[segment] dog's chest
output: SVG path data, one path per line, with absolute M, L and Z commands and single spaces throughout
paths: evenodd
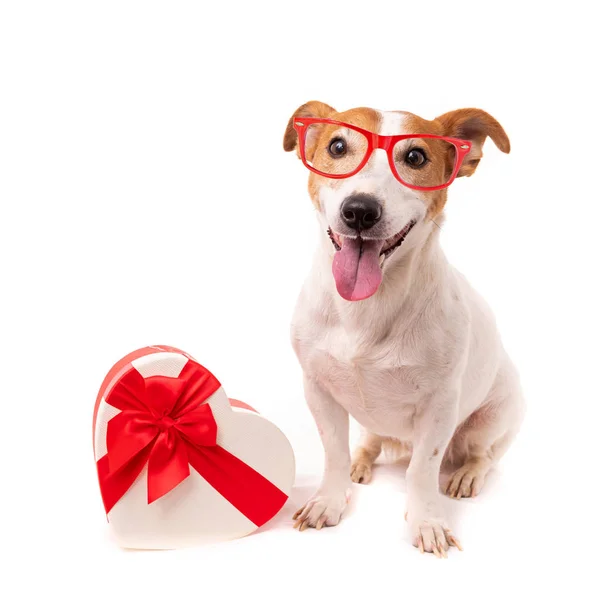
M 423 394 L 423 386 L 428 377 L 427 370 L 407 351 L 403 352 L 401 345 L 392 345 L 388 341 L 381 344 L 366 344 L 341 329 L 328 330 L 326 334 L 310 341 L 306 340 L 297 350 L 302 367 L 309 377 L 313 378 L 363 426 L 378 435 L 410 439 L 416 407 Z

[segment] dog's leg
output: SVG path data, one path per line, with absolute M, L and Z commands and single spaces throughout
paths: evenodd
M 316 494 L 293 516 L 296 521 L 294 526 L 302 531 L 307 527 L 315 527 L 320 530 L 324 525 L 333 526 L 338 524 L 348 503 L 351 484 L 350 474 L 349 427 L 348 412 L 315 382 L 305 377 L 304 386 L 306 399 L 318 427 L 325 453 L 325 470 L 321 484 Z
M 481 409 L 472 415 L 456 434 L 456 439 L 451 442 L 452 446 L 457 445 L 460 450 L 452 452 L 462 457 L 462 465 L 453 472 L 444 488 L 445 493 L 451 497 L 457 499 L 477 496 L 482 489 L 487 475 L 490 470 L 500 459 L 509 447 L 517 432 L 520 424 L 520 417 L 507 428 L 502 429 L 503 424 L 497 416 L 490 416 L 485 414 L 485 409 Z
M 351 475 L 352 482 L 366 484 L 371 480 L 372 473 L 371 469 L 374 462 L 381 453 L 383 438 L 366 430 L 363 427 L 359 442 L 352 456 Z
M 507 364 L 501 369 L 484 405 L 476 411 L 460 426 L 452 439 L 448 453 L 454 465 L 461 465 L 450 477 L 444 489 L 449 496 L 458 499 L 465 497 L 473 497 L 479 494 L 489 471 L 500 459 L 507 450 L 519 429 L 524 413 L 524 401 L 515 369 L 507 358 Z
M 431 397 L 421 413 L 416 417 L 413 441 L 413 454 L 406 474 L 408 491 L 407 518 L 413 543 L 423 552 L 432 552 L 438 556 L 445 556 L 449 546 L 454 545 L 460 549 L 460 544 L 450 531 L 443 512 L 439 487 L 439 476 L 442 459 L 457 424 L 458 391 L 454 390 L 447 390 Z

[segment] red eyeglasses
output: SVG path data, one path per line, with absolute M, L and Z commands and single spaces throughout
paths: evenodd
M 366 165 L 375 149 L 383 149 L 387 154 L 391 170 L 398 181 L 410 189 L 432 191 L 446 188 L 454 181 L 465 157 L 471 149 L 471 141 L 429 134 L 418 134 L 383 136 L 363 129 L 351 124 L 330 119 L 294 117 L 294 127 L 297 131 L 301 158 L 305 166 L 314 173 L 330 178 L 339 179 L 351 177 L 357 173 Z M 315 148 L 317 139 L 325 132 L 327 141 Z

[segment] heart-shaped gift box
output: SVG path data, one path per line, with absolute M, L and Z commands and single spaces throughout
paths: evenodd
M 105 378 L 96 401 L 93 424 L 95 456 L 101 492 L 109 524 L 118 544 L 128 548 L 163 549 L 187 546 L 205 541 L 232 539 L 252 533 L 276 514 L 286 501 L 293 484 L 295 472 L 294 455 L 288 440 L 278 428 L 248 405 L 228 398 L 218 380 L 188 354 L 169 346 L 152 346 L 135 351 L 116 363 Z

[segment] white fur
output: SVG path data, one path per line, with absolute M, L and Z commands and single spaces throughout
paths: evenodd
M 401 135 L 405 132 L 406 117 L 405 113 L 397 111 L 392 112 L 388 111 L 386 112 L 380 112 L 380 119 L 381 117 L 380 127 L 378 133 L 381 135 L 391 136 L 392 135 Z
M 491 311 L 460 273 L 450 266 L 440 246 L 438 229 L 426 216 L 426 205 L 419 192 L 404 187 L 392 176 L 383 151 L 377 151 L 363 171 L 339 185 L 323 185 L 320 192 L 322 240 L 298 302 L 292 325 L 292 341 L 303 370 L 306 398 L 321 433 L 326 456 L 325 472 L 320 488 L 298 516 L 310 526 L 335 525 L 342 516 L 351 486 L 351 462 L 348 444 L 348 413 L 365 429 L 352 470 L 364 472 L 377 455 L 383 439 L 397 439 L 413 450 L 407 474 L 409 525 L 414 543 L 427 551 L 443 552 L 457 540 L 449 533 L 438 490 L 440 469 L 444 457 L 459 467 L 448 488 L 457 496 L 477 494 L 490 467 L 500 458 L 518 429 L 524 409 L 517 374 L 502 346 Z M 344 235 L 338 214 L 341 202 L 351 192 L 374 192 L 385 201 L 382 219 L 373 237 L 390 236 L 401 230 L 412 217 L 419 221 L 400 248 L 385 262 L 382 286 L 374 296 L 361 302 L 348 302 L 337 294 L 331 270 L 334 248 L 325 234 L 327 226 Z M 402 134 L 402 113 L 383 113 L 380 133 Z

